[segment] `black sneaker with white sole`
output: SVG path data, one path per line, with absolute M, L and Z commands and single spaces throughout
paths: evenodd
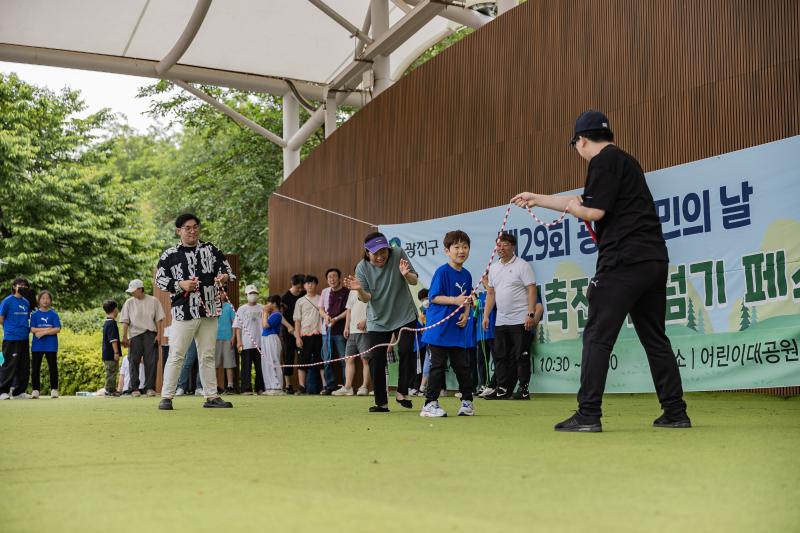
M 525 386 L 521 386 L 512 396 L 514 400 L 530 400 L 530 395 L 529 390 L 527 385 Z
M 691 422 L 687 414 L 685 412 L 678 415 L 668 415 L 665 413 L 652 422 L 654 427 L 667 428 L 692 428 Z
M 173 410 L 173 406 L 172 401 L 171 399 L 167 399 L 165 398 L 160 400 L 158 407 L 159 410 Z
M 211 399 L 206 400 L 203 405 L 204 408 L 232 408 L 233 406 L 231 402 L 224 401 L 221 397 L 216 397 Z
M 581 415 L 577 410 L 572 416 L 554 426 L 555 431 L 568 432 L 602 432 L 602 426 L 599 419 Z
M 502 387 L 498 387 L 495 391 L 488 395 L 483 398 L 486 400 L 509 400 L 513 398 L 513 392 Z

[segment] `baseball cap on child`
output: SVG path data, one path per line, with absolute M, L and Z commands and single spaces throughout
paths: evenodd
M 245 289 L 245 294 L 249 294 L 254 293 L 258 294 L 259 291 L 258 290 L 255 285 L 250 284 L 252 285 L 247 285 Z
M 143 288 L 144 286 L 142 281 L 138 279 L 135 279 L 130 281 L 128 288 L 126 290 L 127 293 L 132 293 L 137 289 Z

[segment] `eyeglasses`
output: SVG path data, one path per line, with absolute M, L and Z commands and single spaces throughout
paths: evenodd
M 569 142 L 570 146 L 573 148 L 575 148 L 576 144 L 579 139 L 579 136 L 574 136 Z
M 201 226 L 197 225 L 190 226 L 185 225 L 181 227 L 181 229 L 187 232 L 195 232 L 199 231 L 200 227 Z

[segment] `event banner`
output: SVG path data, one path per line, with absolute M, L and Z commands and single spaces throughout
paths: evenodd
M 670 271 L 667 285 L 666 326 L 687 391 L 774 387 L 800 385 L 800 206 L 800 136 L 648 173 L 646 178 L 652 192 L 669 251 Z M 597 248 L 583 222 L 570 216 L 550 228 L 539 224 L 524 210 L 513 206 L 506 229 L 517 236 L 517 255 L 532 265 L 546 307 L 534 346 L 533 390 L 537 392 L 576 392 L 579 381 L 583 331 L 587 316 L 586 289 L 595 270 Z M 379 227 L 395 246 L 404 249 L 420 276 L 421 285 L 428 286 L 436 268 L 447 261 L 441 240 L 447 231 L 461 229 L 469 234 L 472 244 L 467 266 L 476 284 L 486 267 L 508 205 L 438 219 Z M 612 353 L 606 391 L 611 392 L 648 392 L 654 390 L 645 353 L 628 316 Z M 537 207 L 533 212 L 548 223 L 560 214 Z M 580 189 L 563 194 L 581 194 Z

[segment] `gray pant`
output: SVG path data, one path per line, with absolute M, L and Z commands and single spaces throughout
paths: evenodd
M 129 359 L 130 387 L 131 391 L 139 389 L 151 390 L 155 390 L 158 355 L 155 340 L 156 333 L 151 331 L 146 331 L 129 339 Z M 145 374 L 144 379 L 140 381 L 139 370 L 139 364 L 144 357 Z
M 117 379 L 118 369 L 118 361 L 114 360 L 109 361 L 104 359 L 105 375 L 105 387 L 106 393 L 112 393 L 116 392 Z

